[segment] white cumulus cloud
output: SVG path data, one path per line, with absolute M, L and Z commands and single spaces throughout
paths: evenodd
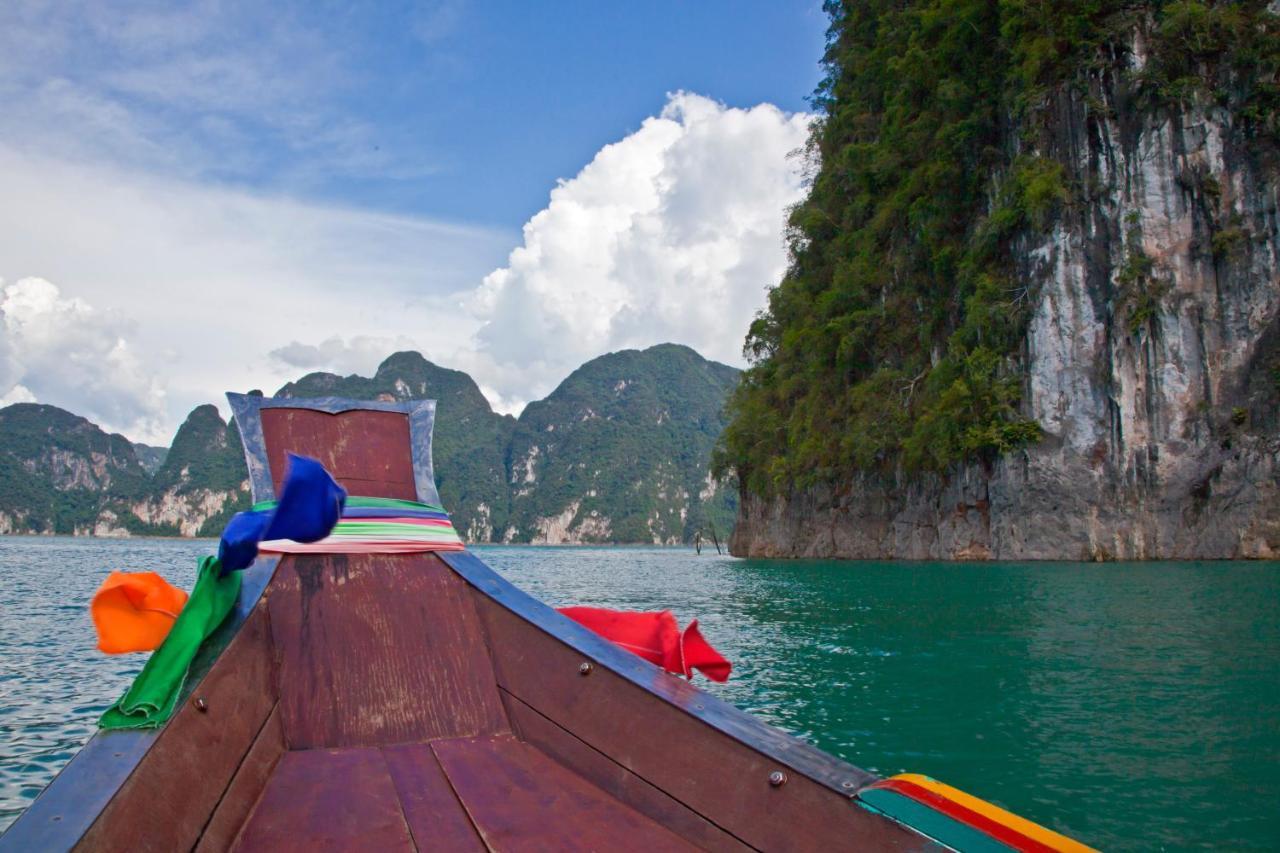
M 784 223 L 787 208 L 801 199 L 804 188 L 798 161 L 788 155 L 804 145 L 811 116 L 786 113 L 768 103 L 748 109 L 731 108 L 696 94 L 675 93 L 659 116 L 647 119 L 635 133 L 602 149 L 578 175 L 553 189 L 549 204 L 523 227 L 523 244 L 510 254 L 507 265 L 489 274 L 465 304 L 481 323 L 467 367 L 503 408 L 517 408 L 510 402 L 540 397 L 583 361 L 608 351 L 669 341 L 690 345 L 708 357 L 741 364 L 741 347 L 749 323 L 785 270 Z
M 134 331 L 131 322 L 115 313 L 100 311 L 82 299 L 64 297 L 56 285 L 40 278 L 26 278 L 0 288 L 0 324 L 5 336 L 0 355 L 0 401 L 7 403 L 40 401 L 71 408 L 109 430 L 122 431 L 155 439 L 164 436 L 165 402 L 163 388 L 130 347 L 127 336 Z
M 6 204 L 0 206 L 0 276 L 7 278 L 0 322 L 0 405 L 32 399 L 66 408 L 137 439 L 167 445 L 177 424 L 195 403 L 220 402 L 222 390 L 273 389 L 311 369 L 368 375 L 393 351 L 415 348 L 441 365 L 469 371 L 498 411 L 518 413 L 527 401 L 544 396 L 581 363 L 609 351 L 670 341 L 690 345 L 708 357 L 737 364 L 746 328 L 786 266 L 783 232 L 786 209 L 804 194 L 800 163 L 789 155 L 805 143 L 810 117 L 763 105 L 743 110 L 680 92 L 629 136 L 601 149 L 580 173 L 553 188 L 548 206 L 525 224 L 519 246 L 509 232 L 313 203 L 86 162 L 74 163 L 0 145 Z

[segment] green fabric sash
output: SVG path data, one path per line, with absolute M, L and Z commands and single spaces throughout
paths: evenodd
M 157 728 L 172 715 L 192 662 L 202 643 L 226 618 L 237 600 L 241 584 L 241 572 L 231 572 L 219 579 L 220 564 L 216 556 L 201 557 L 196 582 L 189 598 L 162 644 L 151 656 L 126 693 L 101 716 L 98 727 L 107 729 Z

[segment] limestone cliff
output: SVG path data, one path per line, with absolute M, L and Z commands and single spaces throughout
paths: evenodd
M 951 559 L 1109 559 L 1274 557 L 1280 553 L 1280 177 L 1274 143 L 1259 138 L 1226 96 L 1195 94 L 1154 109 L 1140 102 L 1152 22 L 1145 17 L 1104 60 L 1044 94 L 1042 126 L 1016 135 L 1017 154 L 1048 158 L 1062 165 L 1070 196 L 1040 233 L 1024 235 L 1014 244 L 1014 277 L 1030 310 L 1020 351 L 1020 414 L 1040 424 L 1041 439 L 1019 449 L 935 473 L 867 473 L 769 498 L 745 492 L 731 550 L 738 554 Z M 1219 90 L 1248 85 L 1236 73 L 1212 80 Z
M 706 360 L 688 347 L 665 344 L 642 350 L 625 350 L 595 358 L 574 371 L 546 399 L 530 403 L 518 419 L 507 450 L 510 510 L 502 541 L 559 544 L 624 542 L 669 545 L 692 541 L 699 529 L 709 539 L 712 529 L 727 534 L 735 509 L 731 497 L 707 486 L 707 468 L 711 451 L 723 427 L 723 402 L 739 376 L 734 368 Z
M 239 435 L 234 423 L 224 422 L 215 406 L 208 404 L 194 408 L 177 431 L 145 494 L 100 519 L 92 533 L 109 536 L 116 515 L 125 519 L 136 518 L 153 529 L 163 529 L 184 536 L 217 536 L 234 513 L 248 508 L 251 502 L 247 472 Z

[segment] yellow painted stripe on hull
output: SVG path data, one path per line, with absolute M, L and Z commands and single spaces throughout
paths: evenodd
M 1099 853 L 1095 849 L 1046 828 L 1042 826 L 943 783 L 921 774 L 901 774 L 891 778 L 907 781 L 985 816 L 1062 853 Z

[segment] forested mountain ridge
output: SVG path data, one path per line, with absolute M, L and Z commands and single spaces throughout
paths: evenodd
M 1280 402 L 1280 235 L 1277 225 L 1280 29 L 1275 3 L 1138 2 L 1126 4 L 945 0 L 890 2 L 827 3 L 832 22 L 810 153 L 816 166 L 810 194 L 789 217 L 790 268 L 746 339 L 753 362 L 735 396 L 717 467 L 739 475 L 743 506 L 733 545 L 736 553 L 924 558 L 1090 558 L 1268 555 L 1280 547 L 1278 407 Z
M 110 505 L 143 495 L 148 479 L 131 443 L 121 435 L 109 435 L 85 419 L 52 406 L 22 403 L 0 409 L 0 528 L 0 533 L 47 529 L 73 530 L 91 528 L 102 514 L 111 512 Z M 141 522 L 133 532 L 144 532 Z
M 530 404 L 519 419 L 495 413 L 468 374 L 439 367 L 410 351 L 386 358 L 372 377 L 312 373 L 279 389 L 278 396 L 399 400 L 431 398 L 438 402 L 433 453 L 441 497 L 466 541 L 565 543 L 588 542 L 683 542 L 713 524 L 725 536 L 734 516 L 736 495 L 708 478 L 709 455 L 722 427 L 720 412 L 739 371 L 707 360 L 686 347 L 663 345 L 644 350 L 614 353 L 584 364 L 545 400 Z M 249 506 L 247 475 L 238 431 L 211 405 L 197 406 L 180 427 L 170 449 L 144 448 L 141 453 L 163 458 L 151 474 L 141 464 L 138 447 L 120 436 L 109 436 L 87 420 L 50 406 L 22 404 L 0 410 L 0 532 L 72 533 L 106 535 L 217 535 L 233 513 Z
M 726 535 L 732 525 L 737 496 L 720 488 L 708 473 L 710 455 L 723 427 L 723 404 L 740 371 L 705 359 L 687 347 L 665 344 L 643 351 L 624 351 L 596 358 L 575 371 L 547 399 L 529 404 L 519 418 L 507 452 L 511 498 L 510 526 L 504 537 L 517 541 L 554 541 L 565 538 L 606 541 L 678 543 L 691 540 L 699 528 L 708 536 L 713 528 Z
M 213 405 L 198 406 L 177 431 L 172 449 L 142 447 L 142 455 L 157 466 L 149 473 L 140 456 L 138 447 L 119 434 L 108 434 L 86 419 L 50 405 L 16 404 L 0 410 L 0 533 L 53 533 L 113 536 L 136 535 L 176 536 L 215 535 L 235 511 L 248 507 L 248 489 L 239 437 L 234 426 L 224 423 Z

